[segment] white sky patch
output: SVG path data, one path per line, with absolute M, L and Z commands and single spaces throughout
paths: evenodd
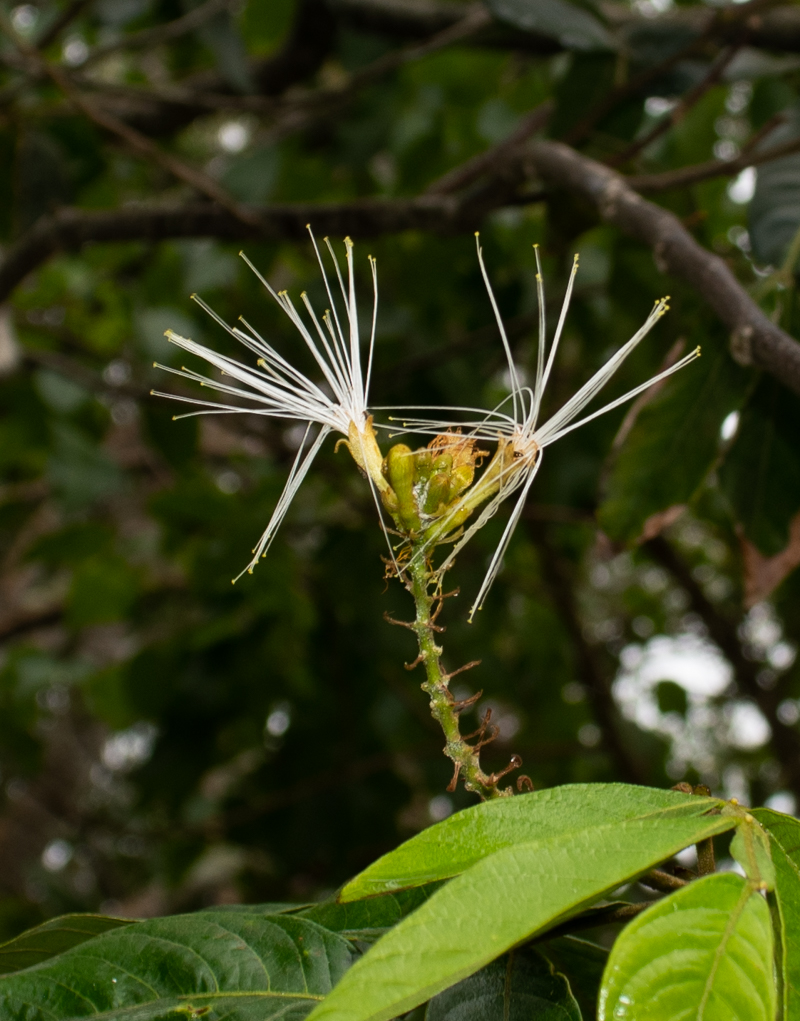
M 765 801 L 765 807 L 781 812 L 788 815 L 795 815 L 797 811 L 797 804 L 795 796 L 790 792 L 785 790 L 776 792 Z
M 226 152 L 234 154 L 242 151 L 249 144 L 251 134 L 248 126 L 240 121 L 236 120 L 225 122 L 219 129 L 218 134 L 218 141 L 221 148 Z
M 724 418 L 720 430 L 720 436 L 722 440 L 727 442 L 733 438 L 739 426 L 740 415 L 738 411 L 733 411 Z
M 101 752 L 101 760 L 107 768 L 114 771 L 125 772 L 146 762 L 152 754 L 158 731 L 154 725 L 146 721 L 142 721 L 127 729 L 116 733 L 106 740 Z
M 757 172 L 755 167 L 747 167 L 739 173 L 735 179 L 728 185 L 727 192 L 728 196 L 734 203 L 743 205 L 748 203 L 753 197 L 756 185 L 757 177 Z
M 770 727 L 760 712 L 752 703 L 738 700 L 723 706 L 716 705 L 714 700 L 724 692 L 732 680 L 731 667 L 712 643 L 696 635 L 684 634 L 673 636 L 660 635 L 642 644 L 632 644 L 623 649 L 620 659 L 621 669 L 614 683 L 614 694 L 624 715 L 645 730 L 657 733 L 672 742 L 672 765 L 676 776 L 690 765 L 702 774 L 713 770 L 719 753 L 726 747 L 749 750 L 761 747 L 770 737 Z M 662 712 L 658 705 L 657 688 L 662 681 L 671 681 L 683 688 L 687 695 L 686 717 L 675 711 Z

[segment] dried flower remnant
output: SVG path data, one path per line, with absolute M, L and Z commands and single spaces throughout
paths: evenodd
M 241 316 L 242 327 L 229 325 L 195 294 L 192 298 L 229 333 L 257 356 L 257 367 L 248 366 L 169 330 L 165 333 L 171 343 L 203 359 L 240 386 L 210 378 L 185 367 L 179 370 L 161 365 L 156 366 L 247 404 L 241 405 L 153 391 L 157 395 L 199 406 L 199 410 L 175 418 L 204 414 L 255 414 L 307 423 L 306 430 L 282 494 L 244 572 L 251 572 L 260 558 L 265 555 L 293 499 L 327 436 L 332 432 L 341 433 L 345 445 L 368 480 L 376 499 L 390 500 L 389 485 L 382 471 L 383 456 L 379 450 L 367 405 L 375 338 L 378 296 L 376 262 L 370 255 L 374 299 L 366 374 L 362 369 L 358 314 L 355 295 L 352 240 L 345 239 L 347 279 L 346 285 L 332 246 L 326 239 L 345 309 L 344 318 L 340 316 L 319 248 L 309 229 L 330 305 L 320 320 L 305 292 L 300 295 L 311 323 L 309 328 L 286 291 L 276 292 L 242 252 L 242 257 L 297 329 L 324 377 L 325 387 L 314 382 L 282 356 Z M 319 430 L 308 445 L 315 425 Z
M 484 261 L 479 237 L 476 232 L 477 253 L 482 274 L 496 320 L 508 365 L 512 393 L 493 410 L 469 408 L 447 409 L 456 412 L 477 413 L 480 417 L 471 421 L 404 419 L 403 426 L 411 431 L 440 433 L 458 426 L 469 431 L 467 435 L 477 441 L 497 442 L 496 453 L 477 483 L 454 502 L 418 548 L 415 557 L 426 556 L 435 543 L 451 539 L 464 522 L 481 503 L 485 505 L 476 519 L 457 540 L 452 550 L 438 570 L 446 571 L 465 544 L 496 512 L 502 502 L 514 493 L 521 490 L 470 613 L 470 619 L 481 606 L 502 564 L 502 559 L 521 516 L 528 494 L 541 463 L 544 448 L 581 426 L 624 403 L 685 366 L 700 355 L 699 347 L 672 366 L 599 409 L 581 418 L 581 413 L 668 309 L 668 297 L 659 300 L 642 326 L 577 392 L 556 414 L 542 424 L 538 423 L 543 394 L 551 373 L 566 317 L 578 268 L 578 258 L 576 254 L 552 343 L 547 351 L 545 298 L 538 246 L 534 246 L 537 265 L 536 283 L 539 308 L 539 329 L 536 374 L 533 388 L 522 385 Z

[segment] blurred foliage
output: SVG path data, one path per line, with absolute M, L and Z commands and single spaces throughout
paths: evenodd
M 402 668 L 414 655 L 412 637 L 382 616 L 409 617 L 407 593 L 383 579 L 383 542 L 368 489 L 331 442 L 317 461 L 265 563 L 232 587 L 272 512 L 297 448 L 298 430 L 251 415 L 171 421 L 174 407 L 148 393 L 177 385 L 151 363 L 182 364 L 162 336 L 165 327 L 234 354 L 234 342 L 188 298 L 196 290 L 228 321 L 243 317 L 310 371 L 297 336 L 228 242 L 201 238 L 92 245 L 52 258 L 24 279 L 0 314 L 0 540 L 3 560 L 0 614 L 0 937 L 70 910 L 149 916 L 221 903 L 317 899 L 418 829 L 471 802 L 466 792 L 445 793 L 451 774 L 416 676 Z M 457 680 L 458 698 L 483 689 L 477 712 L 492 706 L 502 734 L 484 755 L 490 769 L 518 751 L 535 786 L 617 779 L 667 786 L 685 779 L 752 803 L 791 809 L 800 790 L 800 676 L 794 663 L 800 635 L 800 590 L 789 543 L 800 502 L 797 396 L 731 360 L 724 331 L 696 292 L 663 278 L 650 251 L 603 225 L 581 201 L 563 193 L 492 213 L 481 226 L 486 260 L 521 363 L 533 364 L 536 314 L 534 242 L 541 244 L 552 330 L 575 251 L 582 263 L 544 410 L 555 410 L 634 332 L 666 289 L 672 309 L 608 387 L 609 400 L 659 371 L 675 345 L 703 347 L 703 357 L 649 398 L 601 418 L 548 450 L 528 508 L 484 611 L 468 626 L 465 613 L 504 525 L 502 513 L 464 551 L 448 579 L 465 594 L 443 612 L 447 664 L 483 663 Z M 360 91 L 345 108 L 278 138 L 252 109 L 204 111 L 159 134 L 160 144 L 221 182 L 238 201 L 256 203 L 408 196 L 508 134 L 531 107 L 554 98 L 549 134 L 560 137 L 623 81 L 687 47 L 686 28 L 642 15 L 628 32 L 626 57 L 612 47 L 600 5 L 547 0 L 533 25 L 529 2 L 494 0 L 493 14 L 521 31 L 549 35 L 560 8 L 571 8 L 579 31 L 546 47 L 457 45 L 409 62 Z M 362 297 L 368 297 L 368 251 L 378 258 L 380 302 L 372 398 L 377 405 L 495 405 L 505 394 L 504 363 L 469 230 L 446 238 L 410 231 L 355 244 Z M 0 162 L 6 202 L 0 221 L 4 247 L 58 207 L 110 209 L 186 193 L 156 163 L 141 159 L 78 114 L 45 81 L 23 82 L 4 42 Z M 751 206 L 753 175 L 715 179 L 658 195 L 789 331 L 797 331 L 794 265 L 784 265 L 796 234 L 800 164 L 796 155 L 761 170 Z M 168 43 L 113 51 L 83 71 L 95 89 L 165 90 L 193 75 L 219 74 L 231 98 L 259 91 L 244 57 L 270 57 L 284 44 L 296 14 L 293 3 L 248 1 Z M 800 88 L 800 61 L 744 48 L 680 120 L 623 166 L 634 173 L 663 171 L 732 155 L 776 114 L 790 131 Z M 710 42 L 613 106 L 580 144 L 594 158 L 618 157 L 706 77 L 719 49 Z M 77 8 L 46 54 L 78 69 L 93 49 L 180 17 L 181 5 L 153 0 L 99 0 Z M 333 85 L 406 42 L 345 18 L 306 86 Z M 265 240 L 247 244 L 246 253 L 273 285 L 325 303 L 310 245 Z M 13 8 L 11 20 L 22 34 L 42 31 L 64 8 L 43 0 Z

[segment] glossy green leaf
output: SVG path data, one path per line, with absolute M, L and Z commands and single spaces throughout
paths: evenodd
M 350 964 L 355 952 L 347 940 L 309 920 L 284 914 L 269 916 L 246 911 L 209 910 L 194 914 L 145 921 L 101 934 L 51 960 L 0 978 L 0 1017 L 9 1021 L 63 1021 L 100 1014 L 109 1021 L 119 1018 L 152 1021 L 174 1015 L 205 1017 L 210 1021 L 266 1021 L 271 1018 L 300 1019 L 328 993 Z
M 605 498 L 598 511 L 599 524 L 612 539 L 631 542 L 639 536 L 648 518 L 672 506 L 690 502 L 718 457 L 720 426 L 726 415 L 740 407 L 745 397 L 750 378 L 747 372 L 735 364 L 722 346 L 716 351 L 709 345 L 699 360 L 676 375 L 654 399 L 641 410 L 630 433 L 612 462 L 606 483 Z
M 610 49 L 616 47 L 613 38 L 597 18 L 586 10 L 566 0 L 488 0 L 488 6 L 495 17 L 525 31 L 556 38 L 565 48 L 579 50 Z
M 587 1021 L 596 1017 L 597 1004 L 602 978 L 609 954 L 607 949 L 584 939 L 571 936 L 562 936 L 539 944 L 537 948 L 553 965 L 555 970 L 568 976 L 570 987 Z
M 23 933 L 14 939 L 0 945 L 0 974 L 7 974 L 39 964 L 105 932 L 132 924 L 131 920 L 88 914 L 77 914 L 57 917 Z
M 426 1021 L 557 1021 L 581 1021 L 581 1012 L 564 975 L 556 973 L 549 961 L 534 949 L 524 948 L 502 956 L 471 976 L 433 998 L 427 1008 Z
M 730 816 L 702 814 L 715 804 L 711 799 L 697 799 L 699 811 L 693 809 L 691 795 L 672 804 L 656 801 L 672 792 L 643 790 L 643 801 L 650 795 L 652 807 L 626 819 L 614 797 L 614 784 L 605 789 L 610 810 L 606 818 L 598 806 L 584 817 L 583 825 L 551 832 L 544 822 L 537 837 L 522 843 L 514 842 L 481 860 L 445 886 L 388 933 L 358 962 L 314 1013 L 314 1021 L 388 1021 L 475 972 L 521 941 L 547 930 L 689 844 L 732 827 L 736 821 Z M 502 829 L 503 816 L 493 804 L 477 807 L 496 811 L 478 815 L 483 824 L 482 844 L 490 841 L 493 821 Z M 446 844 L 431 840 L 427 849 L 440 871 L 445 868 Z M 461 841 L 451 841 L 452 852 L 467 857 L 462 829 Z M 413 854 L 410 861 L 423 869 L 425 858 Z M 536 804 L 531 794 L 518 802 Z M 385 874 L 391 855 L 381 865 Z M 551 814 L 558 817 L 557 800 Z
M 766 555 L 775 555 L 788 545 L 790 521 L 800 509 L 800 399 L 773 377 L 764 376 L 759 382 L 742 414 L 736 438 L 719 472 L 720 482 L 747 537 Z
M 595 826 L 602 828 L 624 823 L 642 824 L 661 818 L 665 820 L 701 820 L 710 810 L 723 806 L 723 802 L 672 791 L 622 784 L 574 784 L 534 792 L 523 797 L 485 802 L 453 815 L 440 823 L 423 831 L 374 863 L 344 887 L 339 900 L 349 901 L 407 887 L 417 886 L 457 875 L 487 856 L 514 845 L 542 839 L 568 841 L 573 834 L 580 834 Z
M 780 952 L 778 956 L 782 982 L 781 992 L 784 1021 L 798 1021 L 800 1017 L 800 820 L 769 809 L 754 809 L 752 813 L 765 829 L 769 837 L 773 864 L 775 869 L 775 893 L 776 913 L 774 917 L 780 936 Z
M 716 874 L 694 882 L 654 905 L 625 927 L 611 951 L 601 991 L 598 1021 L 680 1021 L 697 1018 L 706 1021 L 775 1021 L 776 999 L 772 956 L 773 944 L 770 916 L 766 901 L 744 878 L 734 874 Z
M 763 885 L 764 889 L 773 890 L 775 885 L 775 870 L 770 851 L 769 837 L 758 823 L 753 821 L 753 816 L 748 813 L 744 819 L 740 819 L 737 829 L 730 846 L 730 854 L 743 868 L 748 878 L 755 882 Z
M 350 903 L 339 903 L 335 901 L 327 901 L 302 910 L 299 915 L 360 944 L 374 942 L 385 932 L 426 901 L 438 887 L 438 883 L 429 886 L 414 888 Z
M 755 191 L 748 207 L 748 225 L 754 256 L 758 262 L 778 267 L 783 263 L 792 240 L 800 225 L 800 155 L 794 154 L 764 164 L 758 168 Z M 770 132 L 762 144 L 771 147 L 788 141 L 800 134 L 800 116 L 796 111 L 789 119 Z

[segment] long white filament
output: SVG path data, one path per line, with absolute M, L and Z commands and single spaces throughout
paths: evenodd
M 239 414 L 248 413 L 307 423 L 305 433 L 280 499 L 244 573 L 251 571 L 260 558 L 265 555 L 297 492 L 327 436 L 334 430 L 353 442 L 353 428 L 363 456 L 377 320 L 378 294 L 376 260 L 369 256 L 374 295 L 366 379 L 362 373 L 352 240 L 345 240 L 348 279 L 346 285 L 334 249 L 326 237 L 325 243 L 331 257 L 345 309 L 346 335 L 318 244 L 308 227 L 330 306 L 319 318 L 305 292 L 300 296 L 311 324 L 310 329 L 286 291 L 276 292 L 245 254 L 240 255 L 299 333 L 324 379 L 325 390 L 288 361 L 243 318 L 239 318 L 243 328 L 229 325 L 196 294 L 191 297 L 223 328 L 258 358 L 258 368 L 250 367 L 194 341 L 167 331 L 170 342 L 207 362 L 239 386 L 203 375 L 189 368 L 158 367 L 243 403 L 233 404 L 153 391 L 157 394 L 198 408 L 175 418 L 204 414 Z M 314 441 L 306 447 L 314 424 L 321 427 Z M 393 560 L 394 555 L 382 515 L 381 522 Z M 380 503 L 373 481 L 369 482 L 380 514 Z
M 509 367 L 511 395 L 491 411 L 469 407 L 445 409 L 482 417 L 470 420 L 402 418 L 404 430 L 433 434 L 460 427 L 467 430 L 470 437 L 477 440 L 498 440 L 513 445 L 516 459 L 502 470 L 499 488 L 458 540 L 439 570 L 446 570 L 466 543 L 496 512 L 502 502 L 518 489 L 522 489 L 510 516 L 470 613 L 470 620 L 483 603 L 494 580 L 501 569 L 503 557 L 519 521 L 533 481 L 541 463 L 543 448 L 583 425 L 630 400 L 684 367 L 700 355 L 699 348 L 637 387 L 583 418 L 578 417 L 667 310 L 668 297 L 658 301 L 642 326 L 578 391 L 553 417 L 537 429 L 537 422 L 545 389 L 551 374 L 573 292 L 578 266 L 578 255 L 574 259 L 552 343 L 547 351 L 545 301 L 542 270 L 538 246 L 534 246 L 536 262 L 536 284 L 539 309 L 536 375 L 533 389 L 521 387 L 517 370 L 483 258 L 482 251 L 478 242 L 478 259 Z M 449 511 L 454 515 L 466 506 L 470 494 L 465 494 Z M 512 415 L 500 410 L 509 399 L 512 404 Z M 424 547 L 414 555 L 427 555 L 428 549 Z M 411 411 L 428 409 L 411 407 Z

